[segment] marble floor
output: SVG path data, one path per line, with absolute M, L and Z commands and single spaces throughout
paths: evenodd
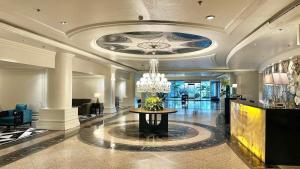
M 0 167 L 8 169 L 104 169 L 170 169 L 168 168 L 177 169 L 231 169 L 264 168 L 265 166 L 258 162 L 253 162 L 253 158 L 241 157 L 241 154 L 228 143 L 225 136 L 224 129 L 222 108 L 220 104 L 208 102 L 201 102 L 199 107 L 186 109 L 178 109 L 178 113 L 170 115 L 169 137 L 162 137 L 155 135 L 140 135 L 137 133 L 138 115 L 127 112 L 107 115 L 84 123 L 80 128 L 65 132 L 54 132 L 50 134 L 22 144 L 11 147 L 7 147 L 0 149 Z

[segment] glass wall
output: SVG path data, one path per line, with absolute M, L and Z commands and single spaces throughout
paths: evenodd
M 221 89 L 220 82 L 221 81 L 211 81 L 211 97 L 220 98 Z
M 171 81 L 171 91 L 168 95 L 168 99 L 171 100 L 181 100 L 181 96 L 184 94 L 187 94 L 187 91 L 185 89 L 185 85 L 184 81 Z
M 171 91 L 168 95 L 168 100 L 181 100 L 182 95 L 188 95 L 189 100 L 194 100 L 198 101 L 203 100 L 211 100 L 212 97 L 216 97 L 219 98 L 220 88 L 220 82 L 218 81 L 202 81 L 194 83 L 188 83 L 184 81 L 171 81 Z

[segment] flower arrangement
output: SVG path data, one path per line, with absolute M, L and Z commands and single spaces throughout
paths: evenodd
M 163 110 L 163 103 L 162 99 L 161 99 L 158 97 L 149 97 L 145 99 L 144 109 L 150 111 L 158 111 Z

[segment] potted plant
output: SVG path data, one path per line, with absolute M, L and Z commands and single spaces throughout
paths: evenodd
M 225 93 L 226 97 L 230 97 L 230 83 L 229 79 L 223 78 L 220 79 L 221 87 L 221 95 L 224 95 Z
M 152 97 L 149 97 L 145 99 L 145 103 L 143 108 L 146 110 L 151 111 L 158 111 L 163 110 L 163 103 L 162 99 L 158 98 L 160 97 L 154 96 L 150 96 Z

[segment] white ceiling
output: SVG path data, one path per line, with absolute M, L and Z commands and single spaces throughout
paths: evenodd
M 295 54 L 292 54 L 295 49 L 300 49 L 300 47 L 297 43 L 297 31 L 299 31 L 300 19 L 300 6 L 298 6 L 275 21 L 267 24 L 263 27 L 251 37 L 241 43 L 243 45 L 242 48 L 235 52 L 228 63 L 231 68 L 239 68 L 242 66 L 246 69 L 252 68 L 257 69 L 261 68 L 261 65 L 272 64 L 272 62 L 278 62 L 283 59 L 286 59 L 295 55 Z M 283 53 L 287 56 L 278 57 L 276 56 L 283 54 Z M 274 60 L 275 56 L 277 60 Z
M 141 56 L 138 60 L 128 59 L 124 55 L 114 52 L 96 50 L 91 44 L 97 37 L 107 34 L 134 31 L 170 31 L 196 34 L 210 38 L 217 44 L 217 48 L 201 53 L 196 53 L 170 56 L 161 59 L 159 69 L 166 70 L 183 69 L 216 69 L 229 67 L 230 68 L 238 68 L 257 69 L 259 63 L 266 59 L 253 59 L 254 55 L 258 58 L 263 56 L 267 58 L 277 54 L 286 49 L 280 49 L 288 43 L 292 44 L 291 48 L 294 48 L 294 33 L 290 32 L 292 28 L 287 28 L 275 35 L 270 32 L 278 28 L 275 26 L 263 35 L 257 35 L 256 46 L 246 44 L 243 48 L 231 53 L 231 56 L 226 65 L 226 59 L 231 50 L 251 34 L 256 32 L 254 30 L 286 6 L 294 1 L 291 0 L 203 0 L 202 4 L 198 6 L 198 0 L 92 0 L 25 0 L 0 0 L 0 21 L 11 26 L 30 32 L 43 38 L 35 39 L 30 35 L 20 33 L 16 36 L 16 32 L 0 31 L 0 37 L 2 37 L 55 51 L 60 49 L 53 43 L 47 43 L 47 39 L 54 40 L 65 45 L 69 45 L 78 49 L 95 55 L 100 58 L 105 58 L 125 66 L 138 70 L 144 70 L 148 61 Z M 208 15 L 216 15 L 215 19 L 211 21 L 204 19 Z M 144 15 L 144 21 L 137 21 L 139 15 Z M 68 24 L 61 24 L 62 20 Z M 273 41 L 280 41 L 280 43 L 273 43 Z M 91 57 L 83 55 L 79 57 Z M 291 21 L 287 19 L 284 23 Z M 293 16 L 297 18 L 297 14 Z
M 225 73 L 207 72 L 183 72 L 179 73 L 168 73 L 167 72 L 166 77 L 181 77 L 188 76 L 190 77 L 195 76 L 210 77 L 214 77 L 216 78 L 224 74 Z

